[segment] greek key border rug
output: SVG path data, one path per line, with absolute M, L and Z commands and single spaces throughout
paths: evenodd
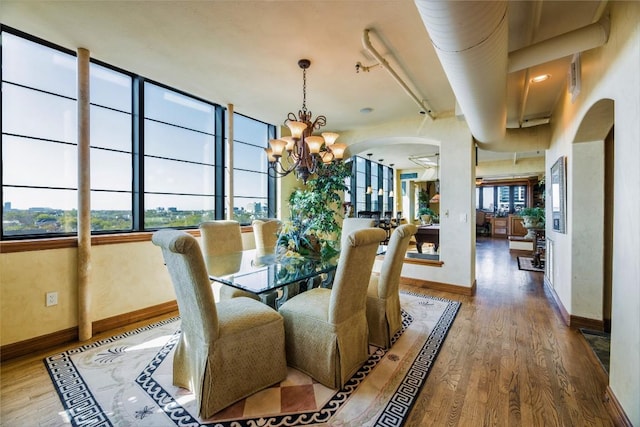
M 172 385 L 173 350 L 179 336 L 179 318 L 170 319 L 47 357 L 44 362 L 65 410 L 66 422 L 74 426 L 200 426 L 217 427 L 327 425 L 398 426 L 404 423 L 427 377 L 460 307 L 459 302 L 412 293 L 400 293 L 404 326 L 394 337 L 392 346 L 388 351 L 370 345 L 370 358 L 341 390 L 330 390 L 290 367 L 287 379 L 280 384 L 257 393 L 205 420 L 198 418 L 193 393 Z

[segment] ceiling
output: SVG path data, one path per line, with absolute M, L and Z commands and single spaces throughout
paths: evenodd
M 357 130 L 389 121 L 398 121 L 423 116 L 419 105 L 363 45 L 364 31 L 369 28 L 369 42 L 419 100 L 424 100 L 435 118 L 455 115 L 456 99 L 414 1 L 406 0 L 348 1 L 129 1 L 1 0 L 0 23 L 73 50 L 82 46 L 90 51 L 93 58 L 223 105 L 233 104 L 235 111 L 269 123 L 281 124 L 289 112 L 297 112 L 302 103 L 302 72 L 296 63 L 303 57 L 312 61 L 307 73 L 307 108 L 316 115 L 327 115 L 327 124 L 323 131 Z M 508 3 L 508 48 L 509 52 L 590 24 L 601 17 L 606 1 L 515 1 Z M 526 69 L 509 74 L 507 80 L 507 126 L 516 127 L 523 121 L 525 125 L 550 116 L 562 91 L 566 89 L 566 79 L 571 55 L 529 68 L 529 75 L 548 74 L 552 77 L 542 83 L 530 85 L 523 108 Z M 434 153 L 438 147 L 400 144 L 386 147 L 364 148 L 358 154 L 402 168 L 417 167 L 410 157 Z M 493 153 L 481 151 L 478 159 L 513 158 L 513 153 Z M 541 155 L 524 152 L 519 157 Z

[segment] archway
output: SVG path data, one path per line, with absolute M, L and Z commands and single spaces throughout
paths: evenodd
M 572 315 L 577 325 L 600 330 L 610 330 L 613 244 L 613 215 L 614 199 L 613 188 L 614 122 L 614 102 L 610 99 L 604 99 L 595 103 L 584 116 L 573 140 L 570 174 L 571 243 L 572 281 L 571 285 L 572 301 Z

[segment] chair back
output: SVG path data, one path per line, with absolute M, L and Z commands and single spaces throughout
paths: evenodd
M 202 251 L 207 256 L 213 256 L 242 251 L 243 249 L 241 230 L 239 222 L 232 220 L 217 220 L 215 221 L 209 221 L 201 223 L 199 227 L 201 231 Z
M 486 221 L 486 215 L 484 211 L 480 210 L 476 210 L 476 225 L 479 226 L 484 226 Z
M 255 220 L 252 223 L 256 247 L 259 253 L 265 253 L 274 252 L 277 242 L 278 236 L 282 223 L 279 219 L 272 218 L 271 219 Z
M 329 322 L 335 324 L 343 322 L 359 311 L 366 312 L 366 296 L 369 280 L 379 244 L 386 238 L 386 232 L 379 228 L 367 228 L 351 232 L 342 246 L 329 303 Z
M 375 220 L 371 218 L 366 218 L 362 217 L 360 218 L 345 218 L 343 221 L 341 235 L 341 247 L 343 246 L 348 236 L 354 231 L 361 229 L 375 227 Z
M 388 298 L 390 295 L 398 293 L 399 281 L 405 256 L 411 237 L 416 234 L 417 230 L 416 226 L 412 224 L 405 224 L 396 228 L 391 236 L 381 268 L 380 276 L 378 282 L 378 298 Z
M 154 233 L 152 237 L 153 244 L 160 247 L 175 290 L 181 321 L 182 330 L 194 346 L 211 344 L 218 338 L 218 317 L 213 293 L 204 260 L 197 240 L 187 232 L 169 229 L 162 229 Z

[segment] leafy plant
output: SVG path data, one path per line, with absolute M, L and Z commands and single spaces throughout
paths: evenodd
M 307 218 L 297 216 L 283 222 L 277 242 L 277 255 L 281 258 L 291 260 L 307 258 L 314 258 L 325 259 L 334 256 L 338 251 L 330 244 L 328 240 L 320 238 L 312 227 L 312 222 Z
M 418 210 L 418 215 L 419 217 L 423 215 L 429 215 L 433 217 L 437 216 L 436 215 L 435 212 L 431 209 L 427 207 L 420 207 Z
M 428 190 L 422 189 L 418 192 L 418 205 L 420 209 L 429 209 L 429 201 L 430 199 Z
M 531 218 L 544 221 L 545 217 L 545 211 L 543 208 L 539 207 L 525 207 L 519 211 L 519 215 L 522 217 L 531 217 Z
M 278 244 L 280 248 L 286 247 L 301 254 L 324 251 L 323 256 L 335 250 L 341 229 L 337 219 L 341 211 L 341 201 L 340 192 L 347 191 L 349 187 L 345 186 L 345 179 L 351 175 L 351 163 L 340 162 L 320 165 L 316 175 L 308 180 L 305 188 L 295 190 L 289 197 L 290 220 L 286 221 L 279 237 Z

